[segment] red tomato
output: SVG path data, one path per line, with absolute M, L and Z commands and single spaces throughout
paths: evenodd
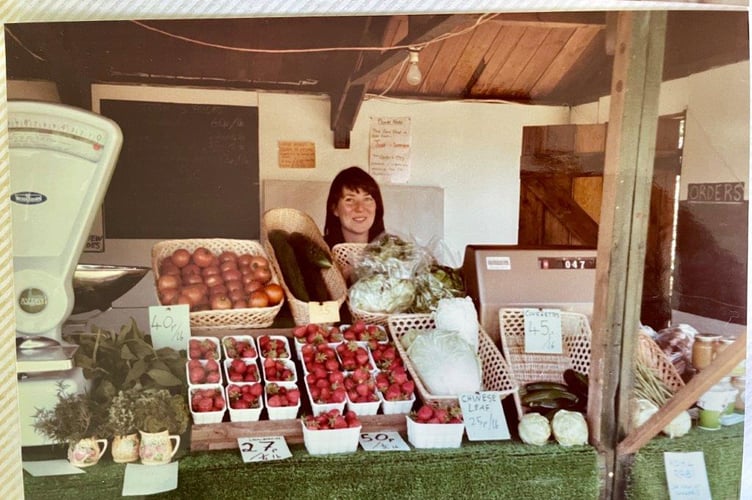
M 249 297 L 248 303 L 251 308 L 261 308 L 269 306 L 269 299 L 265 292 L 261 290 L 258 290 L 251 293 Z
M 268 283 L 263 289 L 267 296 L 269 300 L 269 305 L 276 305 L 280 303 L 283 299 L 284 295 L 284 291 L 282 287 L 278 284 L 274 283 Z
M 214 261 L 215 257 L 207 248 L 203 247 L 199 247 L 194 250 L 191 258 L 194 263 L 201 268 L 208 267 Z
M 184 248 L 180 248 L 175 250 L 172 254 L 172 261 L 177 267 L 182 268 L 190 262 L 191 258 L 191 252 Z
M 251 268 L 268 267 L 269 263 L 267 259 L 263 256 L 259 255 L 255 255 L 253 256 L 252 256 L 249 263 Z
M 256 267 L 253 274 L 254 278 L 258 281 L 265 284 L 265 283 L 269 282 L 272 276 L 271 271 L 268 267 Z

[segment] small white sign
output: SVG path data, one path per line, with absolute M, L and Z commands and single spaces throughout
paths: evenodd
M 686 499 L 691 500 L 706 500 L 711 498 L 703 452 L 664 452 L 664 461 L 670 500 Z
M 190 326 L 189 306 L 185 304 L 180 305 L 164 306 L 149 306 L 149 326 L 152 343 L 155 349 L 170 347 L 176 350 L 185 349 L 191 335 Z
M 309 323 L 319 324 L 326 323 L 335 323 L 340 321 L 339 310 L 339 305 L 337 301 L 327 301 L 325 302 L 308 302 L 309 312 Z
M 511 437 L 501 403 L 500 393 L 491 391 L 467 393 L 460 394 L 459 401 L 468 438 L 472 441 L 485 440 L 505 440 Z
M 122 496 L 141 496 L 170 491 L 177 489 L 178 481 L 178 474 L 179 466 L 177 460 L 169 463 L 160 465 L 147 465 L 130 463 L 126 465 L 122 489 Z
M 377 432 L 373 432 L 361 433 L 359 440 L 360 444 L 365 451 L 409 451 L 410 448 L 398 432 L 390 431 L 381 431 Z
M 256 462 L 265 462 L 290 458 L 292 455 L 284 437 L 282 436 L 269 436 L 267 437 L 249 437 L 237 439 L 242 458 L 245 463 Z
M 562 342 L 561 319 L 560 309 L 546 309 L 526 308 L 524 311 L 524 348 L 526 353 L 544 353 L 561 354 L 563 351 Z

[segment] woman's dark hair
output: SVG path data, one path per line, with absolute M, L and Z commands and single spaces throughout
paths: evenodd
M 369 174 L 357 166 L 352 166 L 339 172 L 332 181 L 327 200 L 324 233 L 324 239 L 330 247 L 345 242 L 339 218 L 334 214 L 334 210 L 340 199 L 345 188 L 355 191 L 360 190 L 370 194 L 376 202 L 376 211 L 373 224 L 369 231 L 369 242 L 383 233 L 385 229 L 383 220 L 384 210 L 383 202 L 379 186 Z

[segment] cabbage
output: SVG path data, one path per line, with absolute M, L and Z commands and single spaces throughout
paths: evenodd
M 665 434 L 671 438 L 680 437 L 688 433 L 691 428 L 692 423 L 690 415 L 687 411 L 683 411 L 668 424 L 662 431 Z
M 583 415 L 578 412 L 561 409 L 555 413 L 552 422 L 553 435 L 558 443 L 563 446 L 571 446 L 588 444 L 588 429 L 586 421 Z
M 551 431 L 549 420 L 539 413 L 527 413 L 521 418 L 518 427 L 518 432 L 521 439 L 524 443 L 540 446 L 546 444 L 550 437 Z
M 435 315 L 435 324 L 437 329 L 456 331 L 472 347 L 474 351 L 477 351 L 478 345 L 478 337 L 479 325 L 477 313 L 472 300 L 469 296 L 464 298 L 447 298 L 439 300 Z
M 482 372 L 480 360 L 474 350 L 456 332 L 436 329 L 427 331 L 415 338 L 408 348 L 407 353 L 417 373 L 429 392 L 436 395 L 457 395 L 461 393 L 480 391 L 482 381 Z
M 461 276 L 457 271 L 451 268 L 437 264 L 432 264 L 429 272 L 421 273 L 415 277 L 415 284 L 416 290 L 415 299 L 411 307 L 409 312 L 414 313 L 429 313 L 434 311 L 437 307 L 439 301 L 444 298 L 461 297 L 465 295 L 465 291 Z
M 639 427 L 645 422 L 654 414 L 659 410 L 658 406 L 648 399 L 640 398 L 630 400 L 632 425 L 635 429 Z
M 348 294 L 350 305 L 357 310 L 376 313 L 393 313 L 405 311 L 413 301 L 415 290 L 414 286 L 409 280 L 394 278 L 381 274 L 376 274 L 356 281 L 350 288 Z

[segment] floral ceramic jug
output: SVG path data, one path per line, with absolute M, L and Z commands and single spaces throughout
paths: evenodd
M 67 455 L 69 462 L 76 467 L 87 467 L 96 464 L 107 449 L 108 443 L 107 439 L 85 438 L 75 442 L 69 443 Z
M 134 462 L 139 459 L 139 445 L 140 441 L 137 432 L 132 434 L 114 436 L 111 447 L 111 452 L 114 462 L 119 463 L 125 463 Z
M 180 439 L 180 435 L 169 435 L 167 430 L 156 433 L 151 433 L 140 431 L 141 439 L 139 449 L 139 454 L 142 464 L 149 465 L 156 465 L 169 463 L 179 447 Z M 174 445 L 170 442 L 174 440 Z

